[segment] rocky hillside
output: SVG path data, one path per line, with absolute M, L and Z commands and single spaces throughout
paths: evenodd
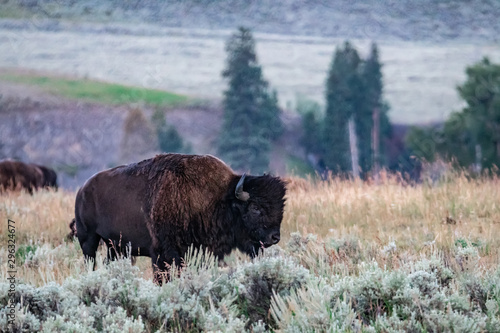
M 0 15 L 0 57 L 2 67 L 29 69 L 161 89 L 215 100 L 210 106 L 167 110 L 167 121 L 175 126 L 196 153 L 214 153 L 214 142 L 221 125 L 220 95 L 225 83 L 220 79 L 224 57 L 224 42 L 231 31 L 243 24 L 257 32 L 262 63 L 272 85 L 277 87 L 281 102 L 288 108 L 299 94 L 322 102 L 325 76 L 336 39 L 363 39 L 358 42 L 366 49 L 370 40 L 380 41 L 387 97 L 392 107 L 391 116 L 394 121 L 416 123 L 426 120 L 441 120 L 454 109 L 459 109 L 455 86 L 462 81 L 464 68 L 484 55 L 492 56 L 494 62 L 500 55 L 496 43 L 500 34 L 500 1 L 438 1 L 426 0 L 308 1 L 290 0 L 274 1 L 202 0 L 172 1 L 150 0 L 129 1 L 107 0 L 3 0 Z M 124 120 L 129 108 L 66 100 L 21 85 L 0 83 L 0 158 L 14 158 L 50 165 L 58 170 L 63 187 L 76 188 L 95 172 L 124 162 L 123 155 Z M 289 156 L 305 159 L 298 143 L 300 127 L 298 116 L 286 113 L 283 118 L 288 130 L 273 151 L 271 169 L 278 174 L 286 173 Z M 153 111 L 145 109 L 148 118 Z
M 0 115 L 0 158 L 11 158 L 48 165 L 56 169 L 62 188 L 75 188 L 81 185 L 83 181 L 97 171 L 114 165 L 118 159 L 118 149 L 121 138 L 121 130 L 126 109 L 64 100 L 58 97 L 44 94 L 36 89 L 10 84 L 1 84 Z
M 91 175 L 104 169 L 154 156 L 158 152 L 156 143 L 150 143 L 148 147 L 139 151 L 134 146 L 134 141 L 124 146 L 125 128 L 125 120 L 132 107 L 124 106 L 115 106 L 71 100 L 48 94 L 34 87 L 9 83 L 0 82 L 0 159 L 11 158 L 47 165 L 55 169 L 58 173 L 60 186 L 67 189 L 75 189 L 81 186 Z M 178 130 L 184 141 L 192 147 L 192 153 L 205 154 L 215 154 L 215 141 L 219 133 L 222 122 L 222 111 L 218 104 L 193 107 L 174 108 L 165 110 L 167 123 L 172 125 Z M 292 156 L 305 159 L 299 143 L 300 122 L 297 115 L 286 113 L 282 116 L 286 127 L 286 132 L 274 148 L 270 169 L 277 174 L 285 174 L 287 170 L 287 161 Z M 141 106 L 145 118 L 150 119 L 153 110 Z

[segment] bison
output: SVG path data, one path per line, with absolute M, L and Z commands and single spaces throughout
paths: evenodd
M 46 167 L 34 164 L 30 164 L 18 161 L 10 160 L 0 161 L 0 191 L 5 190 L 19 190 L 24 189 L 32 194 L 34 190 L 41 188 L 53 187 L 57 188 L 57 175 L 53 170 Z
M 220 259 L 236 248 L 253 257 L 264 247 L 268 247 L 279 242 L 285 199 L 285 184 L 280 178 L 267 175 L 259 176 L 239 175 L 218 158 L 208 155 L 162 154 L 143 161 L 106 170 L 91 177 L 79 190 L 76 197 L 74 226 L 85 258 L 94 260 L 99 243 L 102 238 L 108 246 L 108 259 L 114 260 L 118 254 L 127 255 L 127 246 L 132 256 L 147 256 L 152 258 L 154 281 L 161 283 L 162 275 L 173 262 L 179 264 L 190 246 L 207 249 Z
M 49 188 L 51 187 L 57 190 L 58 188 L 57 180 L 57 176 L 56 172 L 52 169 L 42 165 L 34 165 L 37 167 L 42 171 L 43 175 L 43 181 L 41 185 L 41 187 L 45 188 Z

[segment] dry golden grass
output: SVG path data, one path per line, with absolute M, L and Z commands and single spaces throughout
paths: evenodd
M 0 195 L 0 220 L 2 221 L 0 229 L 0 240 L 6 245 L 7 227 L 7 220 L 10 219 L 16 222 L 16 239 L 19 245 L 30 241 L 40 243 L 48 242 L 55 246 L 61 244 L 69 231 L 68 224 L 74 216 L 74 205 L 75 193 L 60 190 L 58 191 L 43 191 L 35 192 L 32 196 L 24 192 L 17 192 L 4 194 Z
M 419 234 L 424 226 L 433 229 L 441 225 L 442 220 L 447 216 L 453 216 L 464 225 L 470 222 L 498 222 L 500 192 L 498 179 L 490 180 L 468 180 L 464 177 L 458 177 L 450 182 L 433 186 L 428 185 L 402 186 L 393 179 L 389 179 L 381 185 L 369 185 L 361 181 L 348 181 L 337 179 L 333 179 L 328 182 L 318 184 L 313 191 L 301 191 L 292 193 L 287 203 L 287 214 L 297 213 L 307 217 L 307 225 L 317 228 L 317 232 L 326 232 L 327 228 L 357 226 L 371 232 L 379 227 L 385 229 L 390 228 L 393 235 L 397 233 L 394 227 L 418 227 Z M 292 216 L 288 216 L 285 222 L 290 222 Z
M 451 178 L 434 185 L 424 184 L 413 186 L 402 186 L 396 176 L 385 176 L 380 185 L 375 185 L 360 181 L 343 180 L 335 177 L 326 182 L 319 182 L 310 189 L 296 186 L 289 194 L 282 229 L 287 233 L 298 231 L 303 234 L 312 233 L 324 238 L 344 238 L 354 236 L 364 243 L 374 242 L 385 245 L 393 241 L 401 248 L 417 252 L 427 245 L 433 245 L 445 250 L 459 239 L 480 244 L 484 255 L 497 255 L 500 242 L 500 181 L 496 178 L 470 179 L 464 175 L 452 175 Z
M 481 263 L 488 267 L 498 264 L 500 243 L 500 181 L 497 177 L 472 179 L 462 175 L 454 175 L 434 185 L 424 184 L 413 186 L 404 186 L 397 182 L 397 177 L 385 176 L 378 185 L 334 178 L 324 182 L 306 183 L 298 181 L 288 194 L 285 214 L 282 226 L 282 246 L 288 242 L 292 232 L 298 231 L 304 235 L 308 233 L 316 234 L 319 239 L 354 239 L 363 253 L 362 257 L 382 261 L 387 260 L 379 250 L 393 241 L 399 253 L 404 252 L 407 259 L 437 250 L 445 253 L 458 242 L 466 242 L 478 247 Z M 21 265 L 18 276 L 28 283 L 39 285 L 49 281 L 61 281 L 86 269 L 77 242 L 66 242 L 65 237 L 69 231 L 68 224 L 74 216 L 74 192 L 59 191 L 55 192 L 38 192 L 32 196 L 25 193 L 11 193 L 0 196 L 0 240 L 1 244 L 0 259 L 2 276 L 6 274 L 7 242 L 7 219 L 16 221 L 16 248 L 27 253 L 35 248 L 47 262 L 34 261 Z M 150 277 L 149 259 L 139 260 L 139 265 L 146 278 Z M 333 260 L 342 254 L 332 254 Z

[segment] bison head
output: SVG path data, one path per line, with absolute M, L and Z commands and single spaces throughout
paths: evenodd
M 280 178 L 267 175 L 261 176 L 249 176 L 243 175 L 236 186 L 234 192 L 233 209 L 238 219 L 239 230 L 236 234 L 237 247 L 242 251 L 248 254 L 252 257 L 256 256 L 260 248 L 264 247 L 268 247 L 279 242 L 280 238 L 280 227 L 283 216 L 285 190 L 285 184 Z

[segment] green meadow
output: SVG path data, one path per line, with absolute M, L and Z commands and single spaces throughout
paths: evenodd
M 137 103 L 141 102 L 149 105 L 167 107 L 172 106 L 185 105 L 190 101 L 188 97 L 181 95 L 159 90 L 128 86 L 86 79 L 71 79 L 59 77 L 32 74 L 6 73 L 0 73 L 0 81 L 4 81 L 37 87 L 48 93 L 55 94 L 66 98 L 106 104 L 124 104 Z

